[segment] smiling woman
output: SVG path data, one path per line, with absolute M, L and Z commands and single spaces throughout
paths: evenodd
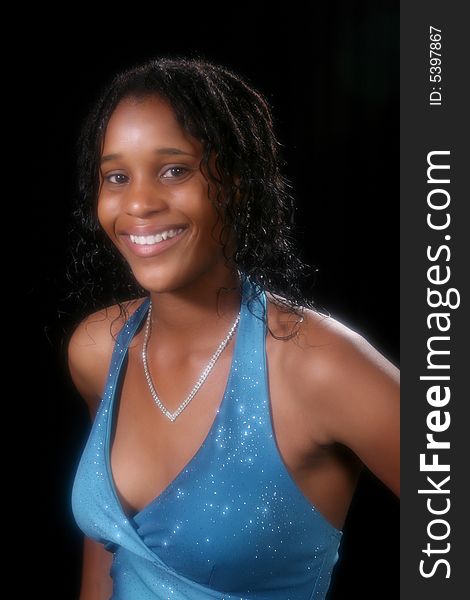
M 71 377 L 89 407 L 93 425 L 76 473 L 72 501 L 77 522 L 86 535 L 81 600 L 122 599 L 312 600 L 325 598 L 342 539 L 342 529 L 362 466 L 366 465 L 398 495 L 399 473 L 398 370 L 361 336 L 301 298 L 299 282 L 304 268 L 290 240 L 290 188 L 283 176 L 270 110 L 265 99 L 235 73 L 207 61 L 181 58 L 154 60 L 118 75 L 98 101 L 83 130 L 79 167 L 81 197 L 76 213 L 93 240 L 88 249 L 80 244 L 83 262 L 105 250 L 103 262 L 116 279 L 127 277 L 129 297 L 88 316 L 71 333 L 68 355 Z
M 180 288 L 189 277 L 199 278 L 202 274 L 222 264 L 222 247 L 219 242 L 220 226 L 216 209 L 208 200 L 208 185 L 200 166 L 202 155 L 202 144 L 188 135 L 180 126 L 170 105 L 155 97 L 128 98 L 120 102 L 109 120 L 105 137 L 100 171 L 101 181 L 98 203 L 98 218 L 103 229 L 122 254 L 142 287 L 159 293 Z M 151 258 L 159 255 L 159 261 L 142 261 L 141 258 Z

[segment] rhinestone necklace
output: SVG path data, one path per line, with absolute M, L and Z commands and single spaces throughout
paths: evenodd
M 151 328 L 151 320 L 152 302 L 150 301 L 146 323 L 144 342 L 143 343 L 142 358 L 144 370 L 148 385 L 153 398 L 156 404 L 167 418 L 173 422 L 186 407 L 195 395 L 202 385 L 211 371 L 220 355 L 232 337 L 240 320 L 241 308 L 230 330 L 224 340 L 221 342 L 205 368 L 202 372 L 198 380 L 187 397 L 176 410 L 172 414 L 163 404 L 157 394 L 148 368 L 147 349 Z

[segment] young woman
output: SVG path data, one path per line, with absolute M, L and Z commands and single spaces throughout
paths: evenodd
M 76 474 L 72 501 L 76 520 L 86 535 L 81 600 L 232 599 L 304 600 L 325 598 L 341 541 L 343 524 L 363 464 L 395 492 L 399 493 L 399 370 L 356 332 L 301 299 L 298 283 L 303 267 L 291 245 L 289 186 L 280 171 L 281 160 L 268 105 L 262 96 L 232 71 L 202 59 L 162 58 L 121 73 L 110 83 L 88 118 L 80 142 L 80 204 L 77 212 L 96 240 L 89 253 L 94 261 L 99 250 L 108 250 L 110 279 L 129 278 L 132 297 L 88 316 L 75 329 L 69 342 L 69 365 L 74 384 L 88 404 L 94 423 Z

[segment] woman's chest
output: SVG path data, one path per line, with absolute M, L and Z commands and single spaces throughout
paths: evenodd
M 141 510 L 166 493 L 185 475 L 185 470 L 200 465 L 201 456 L 210 467 L 223 464 L 226 478 L 232 477 L 231 485 L 240 486 L 241 466 L 250 461 L 253 469 L 263 469 L 263 462 L 288 477 L 310 503 L 321 508 L 328 518 L 340 526 L 353 490 L 348 489 L 349 467 L 333 453 L 329 454 L 315 444 L 314 409 L 306 413 L 305 400 L 297 395 L 299 373 L 284 367 L 288 363 L 278 344 L 266 345 L 266 369 L 253 378 L 245 375 L 239 364 L 233 365 L 231 351 L 221 358 L 204 384 L 175 421 L 169 421 L 155 402 L 143 373 L 139 352 L 135 350 L 130 352 L 129 360 L 114 413 L 116 419 L 111 456 L 112 473 L 122 504 L 130 513 Z M 198 361 L 156 370 L 153 374 L 154 388 L 162 404 L 172 412 L 184 401 L 198 377 Z M 199 474 L 193 471 L 195 480 Z
M 305 585 L 309 592 L 322 564 L 332 559 L 340 534 L 309 501 L 297 485 L 279 452 L 273 426 L 273 416 L 283 424 L 288 417 L 275 408 L 269 388 L 275 386 L 276 379 L 238 370 L 228 355 L 213 376 L 174 422 L 169 421 L 155 404 L 145 382 L 139 375 L 139 362 L 129 364 L 122 391 L 112 455 L 113 474 L 117 488 L 142 540 L 168 565 L 195 581 L 232 592 L 265 582 L 280 587 L 285 577 Z M 174 410 L 180 400 L 177 391 L 184 393 L 181 373 L 158 384 L 158 373 L 154 372 L 155 387 L 170 410 Z M 285 429 L 281 428 L 294 455 L 298 450 Z M 282 402 L 283 389 L 279 389 L 277 402 Z M 306 569 L 310 570 L 309 579 L 305 578 Z

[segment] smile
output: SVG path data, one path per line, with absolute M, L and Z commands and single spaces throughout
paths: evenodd
M 172 238 L 176 236 L 185 230 L 182 228 L 177 229 L 172 229 L 153 235 L 144 236 L 140 236 L 130 235 L 130 239 L 132 243 L 139 245 L 154 245 L 162 242 Z
M 171 229 L 157 233 L 159 234 L 141 236 L 130 234 L 121 236 L 125 244 L 134 255 L 139 257 L 148 258 L 158 255 L 175 245 L 184 237 L 189 229 L 187 226 L 183 228 Z

